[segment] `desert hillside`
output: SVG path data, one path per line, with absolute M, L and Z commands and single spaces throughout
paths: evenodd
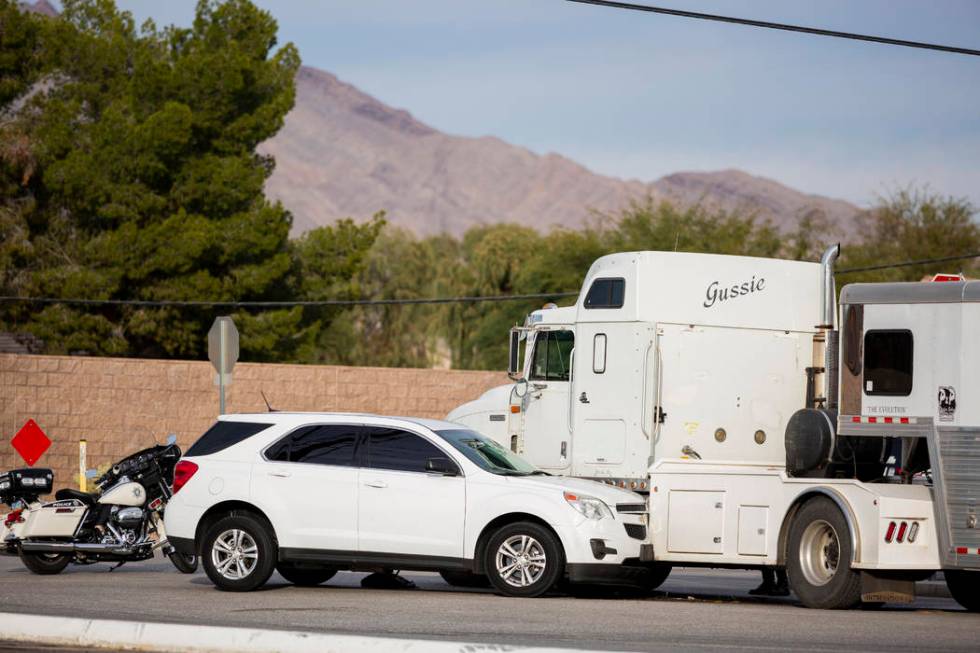
M 268 183 L 268 192 L 293 211 L 295 233 L 345 217 L 366 218 L 383 208 L 392 222 L 421 235 L 445 232 L 457 235 L 477 224 L 520 221 L 541 228 L 557 225 L 576 228 L 589 219 L 590 209 L 614 210 L 645 194 L 686 204 L 700 201 L 716 207 L 753 211 L 784 229 L 791 228 L 807 210 L 820 210 L 837 224 L 846 223 L 858 208 L 844 201 L 805 194 L 768 179 L 756 177 L 737 170 L 676 173 L 649 183 L 600 175 L 558 154 L 540 155 L 493 137 L 471 138 L 448 135 L 425 125 L 403 110 L 394 109 L 324 71 L 304 66 L 297 75 L 297 102 L 280 133 L 262 147 L 276 158 L 276 170 Z

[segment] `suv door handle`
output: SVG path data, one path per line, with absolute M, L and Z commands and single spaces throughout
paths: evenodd
M 363 485 L 374 488 L 386 488 L 388 484 L 383 481 L 379 480 L 372 481 L 366 481 Z
M 278 470 L 274 471 L 267 472 L 269 476 L 284 478 L 291 476 L 291 472 L 285 471 Z

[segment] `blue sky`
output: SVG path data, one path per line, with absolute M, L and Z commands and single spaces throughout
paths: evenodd
M 909 184 L 927 184 L 937 192 L 967 197 L 980 206 L 980 57 L 954 55 L 586 6 L 556 0 L 258 0 L 278 18 L 282 40 L 295 42 L 306 64 L 330 71 L 389 104 L 403 108 L 437 129 L 466 136 L 493 135 L 540 153 L 559 152 L 602 174 L 650 180 L 675 171 L 738 168 L 775 179 L 799 189 L 869 204 L 878 196 Z M 652 4 L 980 49 L 980 0 L 658 0 Z M 194 0 L 118 0 L 119 6 L 161 24 L 188 24 L 193 16 Z

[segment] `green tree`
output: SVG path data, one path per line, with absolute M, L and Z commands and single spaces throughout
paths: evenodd
M 603 216 L 606 222 L 612 225 L 605 228 L 604 239 L 608 251 L 632 251 L 651 250 L 710 253 L 770 257 L 777 256 L 782 248 L 782 238 L 776 229 L 767 223 L 757 223 L 754 217 L 722 211 L 713 211 L 702 205 L 694 205 L 682 209 L 667 201 L 656 202 L 648 197 L 643 201 L 633 203 L 619 214 Z
M 942 195 L 925 189 L 909 188 L 879 199 L 877 205 L 859 216 L 858 225 L 859 242 L 850 246 L 844 245 L 839 269 L 874 266 L 907 261 L 926 260 L 980 252 L 980 227 L 976 220 L 977 208 L 965 199 Z M 974 258 L 960 261 L 885 269 L 839 275 L 838 284 L 862 281 L 920 281 L 923 277 L 940 272 L 963 272 L 970 276 L 980 275 L 980 261 Z
M 158 300 L 273 300 L 290 298 L 293 259 L 287 242 L 292 218 L 282 206 L 265 199 L 262 188 L 275 162 L 256 153 L 256 146 L 277 132 L 294 101 L 294 77 L 300 58 L 291 43 L 276 50 L 276 22 L 247 0 L 199 1 L 193 27 L 158 29 L 149 21 L 138 31 L 129 12 L 120 12 L 111 0 L 64 0 L 61 18 L 42 21 L 46 77 L 45 88 L 16 109 L 11 125 L 25 140 L 32 175 L 21 175 L 20 195 L 26 199 L 4 229 L 25 230 L 32 257 L 20 271 L 19 292 L 36 296 Z M 53 353 L 83 350 L 94 353 L 201 357 L 207 328 L 217 311 L 185 308 L 109 307 L 94 309 L 58 305 L 8 309 L 3 322 L 41 337 Z M 300 308 L 240 313 L 243 354 L 254 359 L 273 358 L 294 345 L 304 316 Z M 4 194 L 9 201 L 18 160 L 4 155 Z
M 428 367 L 441 364 L 441 339 L 435 328 L 439 307 L 428 304 L 375 304 L 350 307 L 333 321 L 318 342 L 317 360 L 333 363 L 378 366 L 413 367 Z M 431 297 L 438 292 L 433 286 L 440 269 L 432 241 L 418 239 L 405 230 L 387 226 L 374 243 L 354 281 L 363 298 L 383 300 L 407 300 Z
M 20 9 L 18 0 L 0 0 L 0 107 L 6 107 L 27 92 L 40 76 L 42 68 L 41 45 L 42 22 L 35 16 Z

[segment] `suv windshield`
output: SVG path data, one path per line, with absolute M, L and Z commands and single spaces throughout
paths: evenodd
M 507 475 L 517 475 L 546 474 L 495 441 L 471 430 L 464 429 L 440 430 L 435 432 L 474 463 L 483 469 L 494 474 Z

